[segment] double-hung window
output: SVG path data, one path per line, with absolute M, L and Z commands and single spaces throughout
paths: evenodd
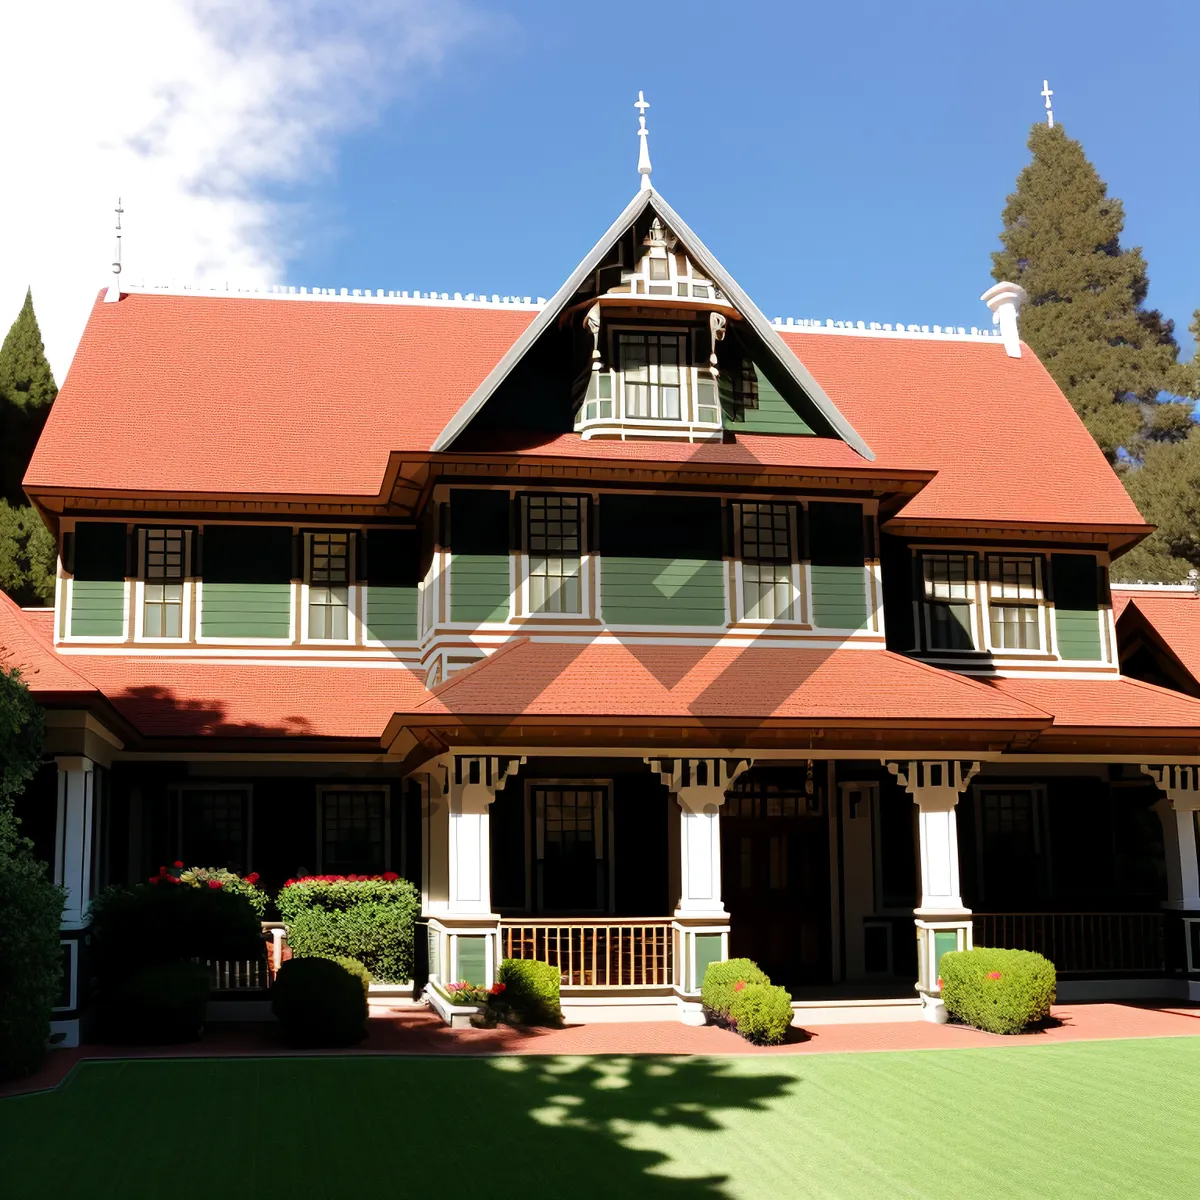
M 347 532 L 316 532 L 308 535 L 308 638 L 313 639 L 346 641 L 349 636 L 349 588 L 351 565 L 351 534 Z
M 1043 597 L 1039 559 L 1032 556 L 1020 557 L 995 555 L 988 558 L 988 583 L 987 587 L 989 622 L 992 648 L 998 650 L 1037 650 L 1041 648 L 1041 604 Z
M 923 586 L 923 604 L 926 648 L 932 650 L 973 650 L 975 643 L 973 633 L 973 604 L 975 589 L 974 556 L 963 553 L 922 553 L 921 558 Z
M 581 570 L 582 562 L 584 501 L 577 496 L 524 496 L 525 539 L 528 561 L 529 613 L 534 614 L 582 614 Z
M 624 392 L 624 414 L 626 418 L 680 421 L 683 404 L 683 378 L 686 361 L 686 336 L 678 334 L 643 334 L 621 333 L 618 340 Z
M 321 790 L 321 828 L 320 843 L 321 869 L 327 873 L 378 873 L 387 869 L 390 829 L 388 817 L 388 790 L 384 788 L 345 788 L 332 787 Z
M 742 616 L 748 620 L 792 620 L 793 613 L 791 506 L 785 504 L 744 502 L 739 506 L 742 573 Z
M 184 581 L 187 571 L 187 534 L 185 530 L 174 528 L 148 528 L 142 531 L 142 568 L 143 590 L 142 636 L 150 638 L 181 638 L 183 634 Z

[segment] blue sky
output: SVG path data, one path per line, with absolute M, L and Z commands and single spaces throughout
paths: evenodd
M 335 168 L 315 186 L 291 186 L 276 195 L 294 205 L 301 245 L 286 267 L 292 284 L 550 294 L 636 189 L 636 93 L 646 91 L 655 183 L 770 316 L 786 315 L 971 325 L 989 319 L 978 297 L 987 286 L 1004 200 L 1025 160 L 1028 126 L 1042 117 L 1041 79 L 1050 78 L 1057 120 L 1077 138 L 1126 209 L 1125 243 L 1144 246 L 1151 275 L 1150 303 L 1174 318 L 1190 354 L 1187 325 L 1200 300 L 1200 158 L 1194 151 L 1200 123 L 1200 3 L 1170 2 L 1147 9 L 1106 0 L 996 4 L 607 3 L 601 6 L 540 2 L 475 4 L 483 20 L 419 86 L 386 107 L 374 124 L 337 142 Z

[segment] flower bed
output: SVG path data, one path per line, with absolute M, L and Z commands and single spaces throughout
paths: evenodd
M 269 895 L 258 886 L 260 875 L 255 871 L 243 877 L 226 868 L 189 866 L 177 859 L 170 868 L 161 866 L 157 875 L 150 877 L 149 882 L 156 885 L 179 885 L 223 891 L 245 897 L 260 920 L 264 917 L 269 903 Z
M 320 875 L 288 880 L 275 900 L 287 930 L 287 941 L 294 957 L 354 958 L 364 964 L 374 978 L 385 983 L 402 983 L 412 979 L 414 923 L 419 913 L 419 897 L 415 886 L 391 872 L 380 875 Z

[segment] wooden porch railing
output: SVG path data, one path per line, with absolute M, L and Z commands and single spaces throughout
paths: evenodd
M 210 985 L 213 991 L 260 991 L 268 988 L 271 976 L 266 959 L 240 961 L 218 960 L 206 960 L 205 964 L 210 970 Z
M 973 913 L 974 945 L 1030 950 L 1043 954 L 1054 963 L 1059 974 L 1102 975 L 1153 973 L 1164 969 L 1163 917 L 1159 912 L 1121 912 L 1113 913 Z
M 534 920 L 506 920 L 501 922 L 501 944 L 504 957 L 541 960 L 559 968 L 562 986 L 632 988 L 637 987 L 670 986 L 673 981 L 673 931 L 670 919 L 621 918 L 598 921 L 583 919 Z

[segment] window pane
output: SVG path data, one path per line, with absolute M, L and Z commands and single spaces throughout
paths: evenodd
M 353 873 L 380 873 L 385 866 L 384 825 L 384 794 L 379 791 L 348 791 L 324 792 L 322 799 L 322 834 L 323 868 L 326 873 L 336 874 Z
M 970 606 L 966 604 L 945 604 L 927 603 L 926 607 L 929 617 L 931 649 L 970 650 L 974 647 L 970 621 Z
M 309 637 L 315 639 L 345 640 L 348 636 L 348 587 L 309 586 Z
M 665 280 L 669 278 L 669 267 L 666 258 L 651 258 L 649 261 L 649 278 L 652 280 Z
M 184 861 L 190 866 L 225 867 L 240 873 L 250 869 L 246 861 L 247 793 L 241 789 L 185 790 L 181 795 L 181 850 Z
M 1000 605 L 993 603 L 990 607 L 990 622 L 992 642 L 997 649 L 1040 649 L 1039 607 L 1035 605 Z
M 349 582 L 349 533 L 317 533 L 310 535 L 310 584 L 344 584 Z
M 526 543 L 529 554 L 529 576 L 530 610 L 535 613 L 578 613 L 582 611 L 580 583 L 582 544 L 582 503 L 578 497 L 547 497 L 531 496 L 526 498 Z

